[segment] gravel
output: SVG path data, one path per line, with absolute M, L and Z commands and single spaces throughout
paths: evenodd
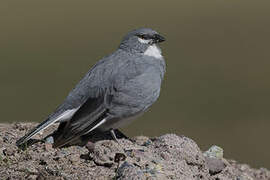
M 131 180 L 173 179 L 190 180 L 270 180 L 270 171 L 264 168 L 254 169 L 245 164 L 240 164 L 233 160 L 227 160 L 223 158 L 223 152 L 222 148 L 216 146 L 211 148 L 204 153 L 193 140 L 187 137 L 173 134 L 168 134 L 158 137 L 152 138 L 141 136 L 133 138 L 132 141 L 125 139 L 119 139 L 119 143 L 113 140 L 101 140 L 94 143 L 90 142 L 85 147 L 77 146 L 73 146 L 60 149 L 54 149 L 48 142 L 44 143 L 37 143 L 23 151 L 16 147 L 15 142 L 18 138 L 22 136 L 30 129 L 37 124 L 34 123 L 18 123 L 14 124 L 0 124 L 0 179 L 57 179 L 61 180 L 76 179 L 84 179 L 103 180 L 108 179 Z M 36 138 L 42 138 L 56 127 L 55 126 L 45 130 L 44 135 L 37 135 Z

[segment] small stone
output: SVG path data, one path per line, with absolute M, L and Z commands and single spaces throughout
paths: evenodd
M 45 142 L 44 149 L 47 151 L 49 151 L 53 149 L 52 144 L 46 143 Z
M 36 180 L 38 177 L 38 175 L 29 175 L 27 178 L 27 180 Z
M 244 171 L 249 168 L 248 165 L 243 164 L 240 166 L 240 170 L 243 171 Z
M 236 180 L 254 180 L 251 176 L 246 173 L 243 173 L 242 175 L 236 178 Z
M 9 136 L 5 134 L 3 138 L 3 142 L 6 143 L 10 142 L 11 141 Z
M 121 153 L 116 153 L 114 158 L 114 162 L 119 163 L 121 161 L 125 161 L 126 159 L 126 158 L 125 154 Z
M 215 158 L 222 159 L 223 157 L 223 149 L 221 147 L 214 145 L 212 146 L 202 154 L 206 157 Z
M 46 138 L 45 141 L 50 144 L 53 144 L 54 142 L 54 140 L 53 136 L 50 136 Z
M 40 160 L 39 165 L 47 165 L 47 163 L 45 159 L 43 158 L 41 159 Z
M 73 154 L 69 157 L 71 158 L 69 159 L 72 164 L 78 164 L 80 161 L 80 156 L 78 155 Z
M 137 144 L 143 146 L 147 146 L 151 144 L 153 142 L 147 137 L 143 136 L 139 136 L 135 138 L 136 145 Z
M 9 149 L 3 149 L 3 154 L 6 156 L 13 156 L 15 154 L 15 150 L 13 149 L 7 148 Z
M 210 175 L 214 175 L 220 173 L 226 166 L 224 162 L 220 159 L 208 157 L 206 157 L 205 160 L 206 160 L 206 164 L 209 170 Z
M 147 178 L 145 177 L 143 172 L 138 168 L 133 165 L 128 163 L 128 162 L 125 161 L 118 169 L 117 172 L 117 179 L 120 180 L 143 180 Z
M 94 152 L 95 144 L 92 142 L 88 141 L 86 145 L 86 147 L 90 153 L 93 153 Z
M 159 155 L 165 160 L 169 160 L 170 158 L 167 152 L 163 152 Z

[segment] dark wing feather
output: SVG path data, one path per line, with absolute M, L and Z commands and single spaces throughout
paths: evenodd
M 76 139 L 85 134 L 95 126 L 107 116 L 107 111 L 103 98 L 89 98 L 80 108 L 73 116 L 71 120 L 67 122 L 64 122 L 65 126 L 60 125 L 58 130 L 56 130 L 62 133 L 55 133 L 60 135 L 56 136 L 54 140 L 54 147 L 61 147 Z

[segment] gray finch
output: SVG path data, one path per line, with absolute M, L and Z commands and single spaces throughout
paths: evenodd
M 57 131 L 58 135 L 54 141 L 54 147 L 61 147 L 66 145 L 76 139 L 88 134 L 94 130 L 98 130 L 102 132 L 114 130 L 129 122 L 130 120 L 146 111 L 159 97 L 161 85 L 165 71 L 165 62 L 158 44 L 166 39 L 153 30 L 148 28 L 141 28 L 129 32 L 123 39 L 118 49 L 110 55 L 103 58 L 94 65 L 84 77 L 69 94 L 62 104 L 44 121 L 15 143 L 19 146 L 27 142 L 30 138 L 51 125 L 55 123 L 60 123 Z

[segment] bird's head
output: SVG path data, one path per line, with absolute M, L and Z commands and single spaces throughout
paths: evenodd
M 155 31 L 149 28 L 139 28 L 141 29 L 137 29 L 130 32 L 124 37 L 119 47 L 127 50 L 136 52 L 143 53 L 150 47 L 152 46 L 156 46 L 157 44 L 162 42 L 165 41 L 165 38 Z

